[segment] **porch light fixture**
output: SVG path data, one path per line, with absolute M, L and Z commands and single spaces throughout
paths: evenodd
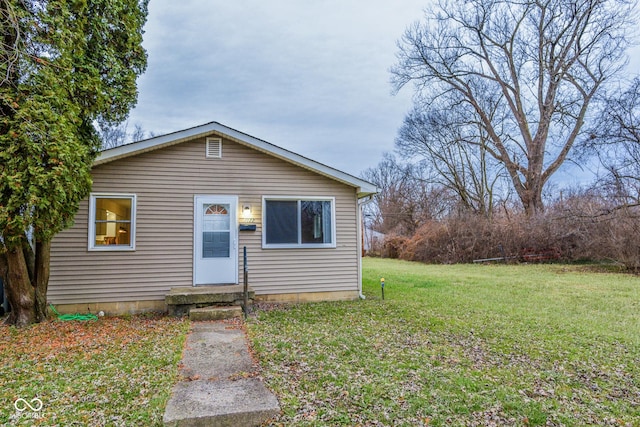
M 243 204 L 242 210 L 242 214 L 243 218 L 248 219 L 251 217 L 251 205 L 247 203 L 248 204 Z

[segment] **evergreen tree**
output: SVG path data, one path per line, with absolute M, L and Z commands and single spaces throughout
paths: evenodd
M 118 123 L 124 120 L 137 100 L 136 78 L 146 69 L 146 51 L 141 47 L 143 30 L 147 14 L 147 0 L 0 0 L 0 232 L 0 258 L 7 296 L 12 308 L 8 323 L 23 326 L 46 319 L 46 298 L 49 273 L 49 256 L 51 240 L 55 234 L 71 225 L 80 201 L 88 196 L 91 186 L 91 166 L 101 144 L 94 123 Z

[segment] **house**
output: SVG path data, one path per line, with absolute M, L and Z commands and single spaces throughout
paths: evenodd
M 52 241 L 48 300 L 62 312 L 104 311 L 108 313 L 136 312 L 165 309 L 165 296 L 171 288 L 243 283 L 243 248 L 246 248 L 249 269 L 248 280 L 258 300 L 276 301 L 353 300 L 361 293 L 361 204 L 376 193 L 376 187 L 367 182 L 213 121 L 207 124 L 103 151 L 96 159 L 92 170 L 93 186 L 91 195 L 81 203 L 72 227 L 59 233 Z

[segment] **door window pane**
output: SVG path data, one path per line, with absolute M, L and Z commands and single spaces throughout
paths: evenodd
M 230 231 L 230 224 L 229 205 L 221 205 L 217 204 L 213 205 L 209 204 L 203 204 L 203 231 Z
M 230 232 L 203 232 L 203 245 L 202 250 L 203 258 L 228 258 L 230 255 Z
M 230 227 L 230 206 L 227 204 L 202 204 L 203 220 L 202 247 L 202 258 L 228 258 L 230 255 L 230 236 L 231 232 Z

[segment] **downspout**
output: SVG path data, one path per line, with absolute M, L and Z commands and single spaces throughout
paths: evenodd
M 359 298 L 363 300 L 367 298 L 362 294 L 362 267 L 363 235 L 363 229 L 364 225 L 362 212 L 363 206 L 373 201 L 373 195 L 370 195 L 357 201 L 358 206 L 357 213 L 357 233 L 358 271 L 358 292 Z

